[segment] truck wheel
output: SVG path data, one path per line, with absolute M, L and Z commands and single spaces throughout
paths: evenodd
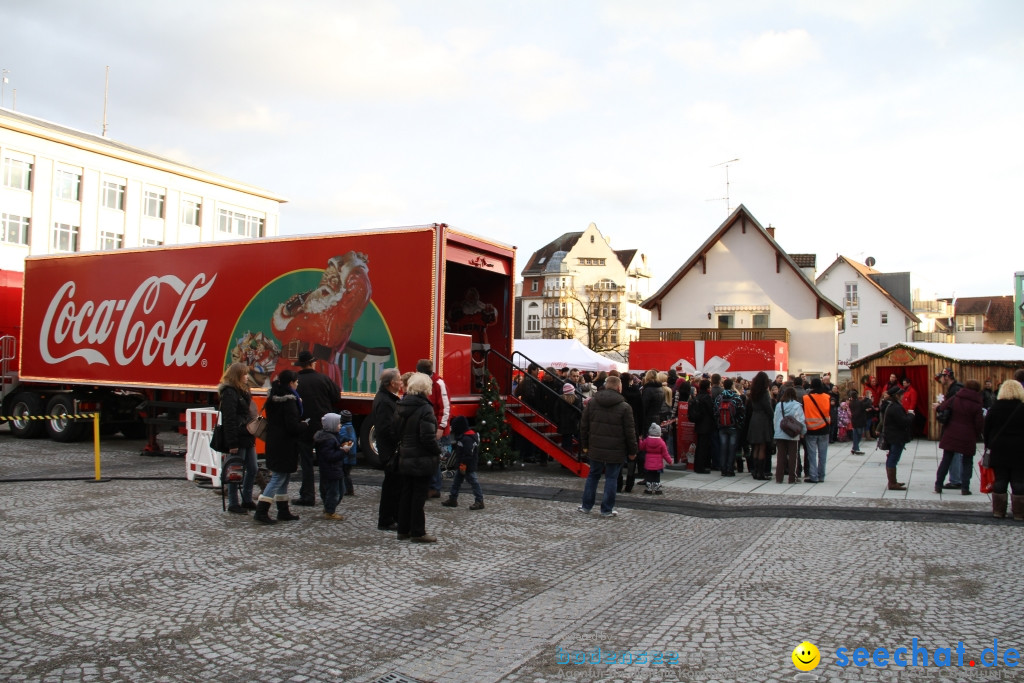
M 49 400 L 45 413 L 53 417 L 45 422 L 47 432 L 51 439 L 58 442 L 72 442 L 80 440 L 88 427 L 88 422 L 72 419 L 66 416 L 75 415 L 74 399 L 69 395 L 57 395 Z
M 45 428 L 42 420 L 34 420 L 24 419 L 23 416 L 42 415 L 42 403 L 39 397 L 34 394 L 23 392 L 13 397 L 11 404 L 10 415 L 16 419 L 10 421 L 10 429 L 15 437 L 25 439 L 38 437 L 42 435 Z
M 364 457 L 364 463 L 368 466 L 379 469 L 381 466 L 376 444 L 376 439 L 375 430 L 370 418 L 368 417 L 363 419 L 360 429 L 359 446 L 359 453 Z

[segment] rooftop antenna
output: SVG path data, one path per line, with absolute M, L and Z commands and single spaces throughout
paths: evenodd
M 107 131 L 107 108 L 109 84 L 109 65 L 106 66 L 103 112 L 102 131 L 102 137 L 106 137 Z
M 705 200 L 708 201 L 726 201 L 727 205 L 727 215 L 731 214 L 731 206 L 729 192 L 729 188 L 730 184 L 729 179 L 729 165 L 740 161 L 739 157 L 734 159 L 719 163 L 711 166 L 712 168 L 716 167 L 725 166 L 726 182 L 726 192 L 725 197 L 716 198 Z

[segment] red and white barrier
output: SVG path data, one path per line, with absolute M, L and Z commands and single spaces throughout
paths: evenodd
M 221 476 L 222 455 L 209 447 L 213 431 L 219 419 L 219 411 L 212 408 L 202 408 L 186 410 L 187 440 L 187 449 L 185 459 L 186 474 L 187 480 L 192 481 L 198 476 L 210 479 L 212 486 L 221 487 Z

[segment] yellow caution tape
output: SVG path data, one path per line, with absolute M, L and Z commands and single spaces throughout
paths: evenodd
M 15 416 L 0 416 L 0 421 L 29 420 L 78 419 L 92 419 L 99 413 L 88 413 L 85 414 L 44 415 L 44 416 L 29 415 Z

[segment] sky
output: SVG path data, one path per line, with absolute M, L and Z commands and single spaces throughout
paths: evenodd
M 647 255 L 655 289 L 742 203 L 790 253 L 816 253 L 819 274 L 840 254 L 861 261 L 872 256 L 881 272 L 908 271 L 922 298 L 1012 294 L 1014 272 L 1024 271 L 1024 237 L 1015 211 L 1024 183 L 1024 7 L 1020 0 L 658 0 L 430 1 L 257 0 L 1 0 L 0 68 L 9 70 L 3 105 L 23 113 L 96 134 L 102 131 L 105 69 L 109 66 L 108 138 L 282 194 L 281 233 L 289 235 L 442 222 L 517 247 L 520 271 L 533 251 L 565 232 L 582 231 L 593 221 L 616 249 L 638 249 Z

